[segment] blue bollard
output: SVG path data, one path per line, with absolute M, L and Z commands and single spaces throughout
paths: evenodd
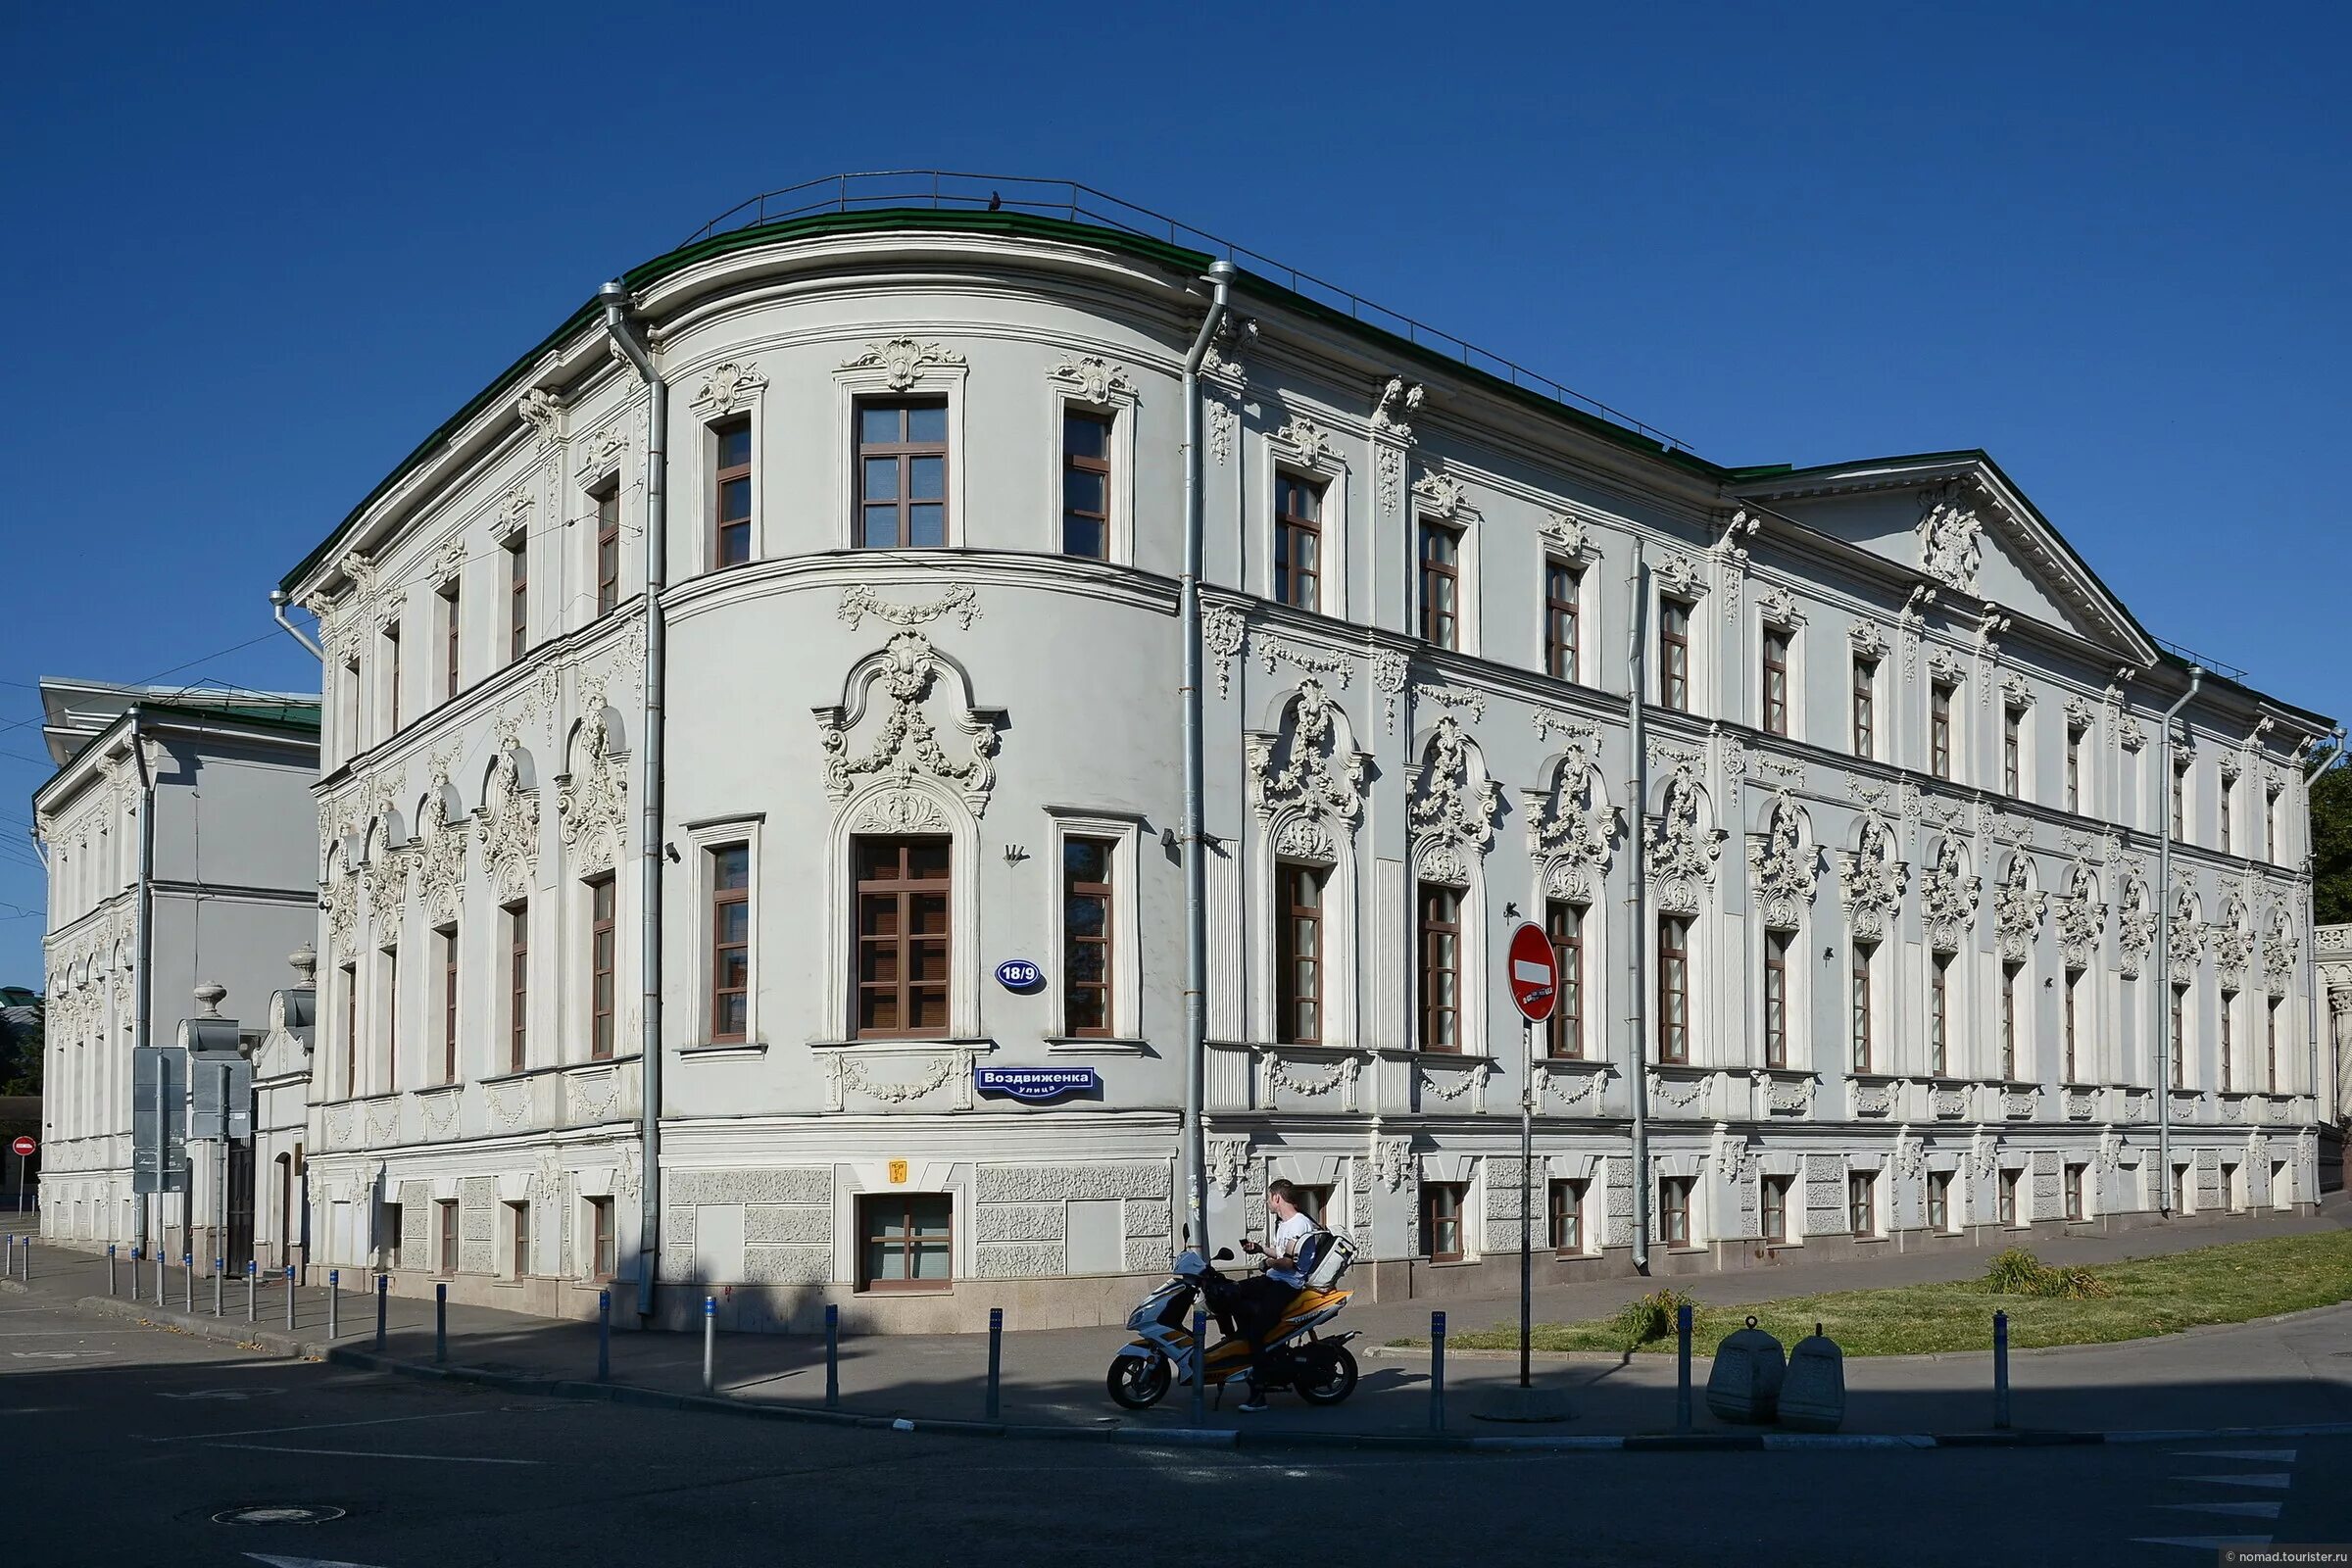
M 375 1349 L 380 1353 L 386 1349 L 387 1334 L 388 1276 L 380 1275 L 376 1279 L 376 1311 Z
M 2010 1428 L 2010 1396 L 2008 1355 L 2008 1321 L 2005 1311 L 1996 1311 L 1993 1320 L 1994 1427 L 1997 1431 Z
M 436 1282 L 435 1327 L 435 1359 L 437 1363 L 446 1362 L 447 1354 L 446 1323 L 447 1282 Z
M 339 1334 L 339 1269 L 330 1269 L 328 1277 L 328 1321 L 327 1336 L 330 1346 Z
M 284 1279 L 286 1290 L 286 1327 L 289 1332 L 296 1328 L 296 1268 L 290 1264 L 284 1267 Z
M 611 1290 L 599 1290 L 599 1317 L 597 1381 L 601 1383 L 610 1381 L 611 1305 Z
M 1002 1307 L 992 1307 L 990 1311 L 988 1376 L 985 1411 L 987 1419 L 997 1419 L 1000 1413 L 1001 1355 L 1004 1315 Z
M 1433 1311 L 1431 1320 L 1432 1359 L 1430 1425 L 1432 1431 L 1444 1431 L 1446 1424 L 1445 1394 L 1445 1355 L 1446 1320 L 1445 1311 Z
M 1678 1369 L 1676 1431 L 1689 1433 L 1692 1426 L 1692 1398 L 1691 1348 L 1693 1310 L 1688 1303 L 1677 1307 Z
M 117 1276 L 117 1251 L 115 1244 L 109 1244 L 107 1250 L 109 1276 L 109 1294 L 111 1298 L 119 1294 Z
M 825 1409 L 839 1408 L 839 1373 L 838 1350 L 839 1309 L 837 1304 L 828 1303 L 825 1310 L 826 1359 Z
M 703 1391 L 706 1395 L 714 1394 L 714 1374 L 715 1298 L 706 1296 L 704 1306 Z
M 183 1309 L 188 1315 L 193 1315 L 193 1287 L 192 1252 L 183 1252 Z
M 257 1305 L 256 1292 L 258 1271 L 258 1261 L 249 1258 L 245 1273 L 248 1290 L 247 1312 L 247 1321 L 250 1325 L 256 1321 Z

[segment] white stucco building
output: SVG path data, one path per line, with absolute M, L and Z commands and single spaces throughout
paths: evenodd
M 1165 1265 L 1184 1205 L 1179 687 L 1185 354 L 1203 317 L 1208 251 L 1014 204 L 1000 212 L 880 206 L 714 232 L 627 275 L 666 401 L 667 452 L 653 456 L 650 395 L 592 301 L 453 417 L 285 577 L 329 646 L 318 875 L 323 890 L 309 1121 L 316 1261 L 393 1266 L 400 1288 L 585 1314 L 601 1282 L 636 1280 L 643 1208 L 660 1216 L 658 1316 L 673 1321 L 716 1286 L 735 1323 L 808 1322 L 831 1299 L 868 1328 L 974 1327 L 998 1304 L 1024 1326 L 1115 1319 Z M 2328 720 L 2207 672 L 2183 711 L 2180 779 L 2160 775 L 2160 718 L 2191 682 L 1988 457 L 1970 450 L 1797 468 L 1727 468 L 1332 305 L 1247 270 L 1202 374 L 1209 956 L 1206 1103 L 1217 1240 L 1238 1235 L 1273 1175 L 1307 1183 L 1382 1296 L 1458 1292 L 1517 1245 L 1520 1037 L 1494 961 L 1515 918 L 1545 923 L 1574 979 L 1574 1013 L 1541 1042 L 1538 1197 L 1545 1277 L 1629 1266 L 1637 1181 L 1652 1217 L 1652 1269 L 1733 1266 L 1781 1249 L 1969 1244 L 1998 1227 L 2130 1222 L 2165 1205 L 2164 1126 L 2181 1209 L 2311 1202 L 2319 1086 L 2306 990 L 2305 764 Z M 643 1165 L 648 478 L 663 488 L 659 1168 Z M 2157 869 L 2167 806 L 2179 814 L 2170 945 L 2181 1061 L 2161 1083 Z M 1101 1088 L 1042 1104 L 980 1092 L 975 1068 L 1094 1068 Z M 1647 756 L 1630 748 L 1627 647 L 1641 614 Z M 1653 1162 L 1637 1174 L 1628 1135 L 1641 1098 Z
M 41 1230 L 46 1238 L 123 1248 L 160 1240 L 169 1254 L 214 1253 L 222 1211 L 218 1163 L 195 1160 L 190 1191 L 154 1201 L 133 1199 L 131 1179 L 131 1048 L 140 1043 L 142 996 L 154 1043 L 172 1045 L 181 1020 L 200 1015 L 195 989 L 217 983 L 257 1017 L 285 973 L 285 954 L 314 940 L 317 918 L 313 790 L 318 768 L 318 712 L 317 697 L 41 680 L 45 739 L 58 770 L 33 796 L 35 831 L 49 874 Z M 256 1176 L 248 1148 L 228 1164 L 226 1232 L 218 1248 L 241 1259 L 252 1249 Z

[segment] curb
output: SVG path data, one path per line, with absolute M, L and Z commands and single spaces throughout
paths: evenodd
M 81 1297 L 72 1304 L 77 1310 L 179 1332 L 195 1338 L 313 1360 L 326 1359 L 331 1349 L 326 1343 L 226 1317 L 216 1319 L 120 1298 Z

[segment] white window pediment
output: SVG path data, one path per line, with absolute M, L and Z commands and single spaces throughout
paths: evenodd
M 888 779 L 902 786 L 919 775 L 956 789 L 976 816 L 983 815 L 996 778 L 994 762 L 1005 710 L 974 705 L 970 680 L 959 664 L 936 650 L 923 632 L 909 628 L 891 637 L 885 647 L 859 661 L 850 671 L 841 705 L 813 709 L 824 753 L 824 783 L 834 801 L 846 801 L 862 780 Z

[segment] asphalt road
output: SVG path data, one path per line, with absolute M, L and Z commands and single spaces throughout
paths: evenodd
M 1277 1455 L 861 1432 L 542 1400 L 271 1358 L 14 1298 L 0 1305 L 0 1408 L 15 1454 L 0 1533 L 15 1563 L 215 1567 L 282 1559 L 385 1568 L 529 1568 L 596 1562 L 936 1568 L 1028 1564 L 1195 1567 L 1204 1560 L 1398 1564 L 1972 1565 L 2211 1563 L 2212 1546 L 2147 1544 L 2220 1537 L 2352 1542 L 2351 1440 L 1994 1450 L 1479 1455 L 1344 1451 Z M 322 1523 L 232 1524 L 216 1515 L 252 1507 L 341 1509 Z

